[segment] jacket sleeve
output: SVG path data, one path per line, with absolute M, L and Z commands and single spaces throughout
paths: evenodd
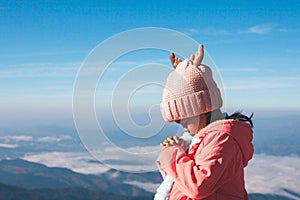
M 233 177 L 236 173 L 236 164 L 235 160 L 238 155 L 242 156 L 237 143 L 232 137 L 226 134 L 221 134 L 217 139 L 210 143 L 206 146 L 212 145 L 207 149 L 197 150 L 194 159 L 188 156 L 184 151 L 182 147 L 172 146 L 165 148 L 160 154 L 157 160 L 157 164 L 163 176 L 167 174 L 172 177 L 180 190 L 186 195 L 191 198 L 205 198 L 212 194 L 224 183 Z M 207 151 L 206 153 L 202 151 Z

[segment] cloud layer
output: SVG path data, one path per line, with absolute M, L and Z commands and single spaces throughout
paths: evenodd
M 86 174 L 98 174 L 106 172 L 109 168 L 95 161 L 93 157 L 86 152 L 80 152 L 76 153 L 68 152 L 43 152 L 45 153 L 33 154 L 29 154 L 25 155 L 22 159 L 27 160 L 33 162 L 41 163 L 46 165 L 49 167 L 62 167 L 66 168 L 71 169 L 76 172 Z
M 249 193 L 265 193 L 276 194 L 288 196 L 290 195 L 282 189 L 288 189 L 295 192 L 299 194 L 300 192 L 300 173 L 299 169 L 300 163 L 300 158 L 298 157 L 279 156 L 259 155 L 255 155 L 253 159 L 250 161 L 249 165 L 246 169 L 246 173 L 245 177 L 246 181 L 246 187 Z
M 255 155 L 253 159 L 250 161 L 249 165 L 246 169 L 245 177 L 246 181 L 246 186 L 248 193 L 252 193 L 275 194 L 288 196 L 292 197 L 284 189 L 290 190 L 299 194 L 300 192 L 300 172 L 298 168 L 300 165 L 300 157 L 279 156 L 259 155 Z M 23 159 L 44 164 L 48 166 L 57 167 L 65 167 L 84 174 L 94 174 L 105 173 L 109 168 L 94 160 L 88 153 L 84 152 L 73 153 L 67 152 L 53 152 L 51 153 L 29 154 L 23 157 Z M 149 191 L 154 192 L 158 185 L 154 183 L 143 183 L 136 181 L 125 182 L 140 187 Z M 145 165 L 138 166 L 147 169 L 153 168 L 153 163 L 151 164 L 145 161 Z M 136 168 L 137 166 L 124 164 L 122 168 L 129 170 L 132 168 Z M 120 163 L 122 163 L 122 156 L 116 154 L 113 158 L 118 158 Z M 111 153 L 107 156 L 113 156 L 113 152 L 111 149 L 106 151 Z M 155 149 L 155 147 L 149 147 L 151 150 Z M 146 149 L 144 146 L 144 152 Z M 145 158 L 146 160 L 150 158 Z

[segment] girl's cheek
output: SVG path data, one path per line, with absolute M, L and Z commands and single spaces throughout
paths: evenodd
M 197 132 L 197 127 L 192 125 L 189 125 L 187 128 L 189 133 L 194 134 Z

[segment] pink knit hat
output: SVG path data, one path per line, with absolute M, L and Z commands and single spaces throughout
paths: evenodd
M 170 122 L 183 119 L 192 117 L 209 112 L 222 107 L 222 100 L 221 96 L 220 91 L 212 77 L 212 73 L 211 69 L 207 66 L 203 65 L 198 66 L 194 66 L 190 60 L 185 60 L 180 63 L 176 67 L 175 71 L 171 72 L 168 77 L 166 85 L 163 92 L 162 102 L 160 104 L 162 115 L 165 121 Z

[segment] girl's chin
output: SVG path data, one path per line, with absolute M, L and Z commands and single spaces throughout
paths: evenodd
M 183 131 L 188 133 L 192 136 L 196 135 L 194 134 L 196 133 L 193 133 L 189 130 L 186 128 L 184 128 Z
M 187 132 L 192 136 L 196 135 L 195 134 L 195 133 L 188 131 Z

